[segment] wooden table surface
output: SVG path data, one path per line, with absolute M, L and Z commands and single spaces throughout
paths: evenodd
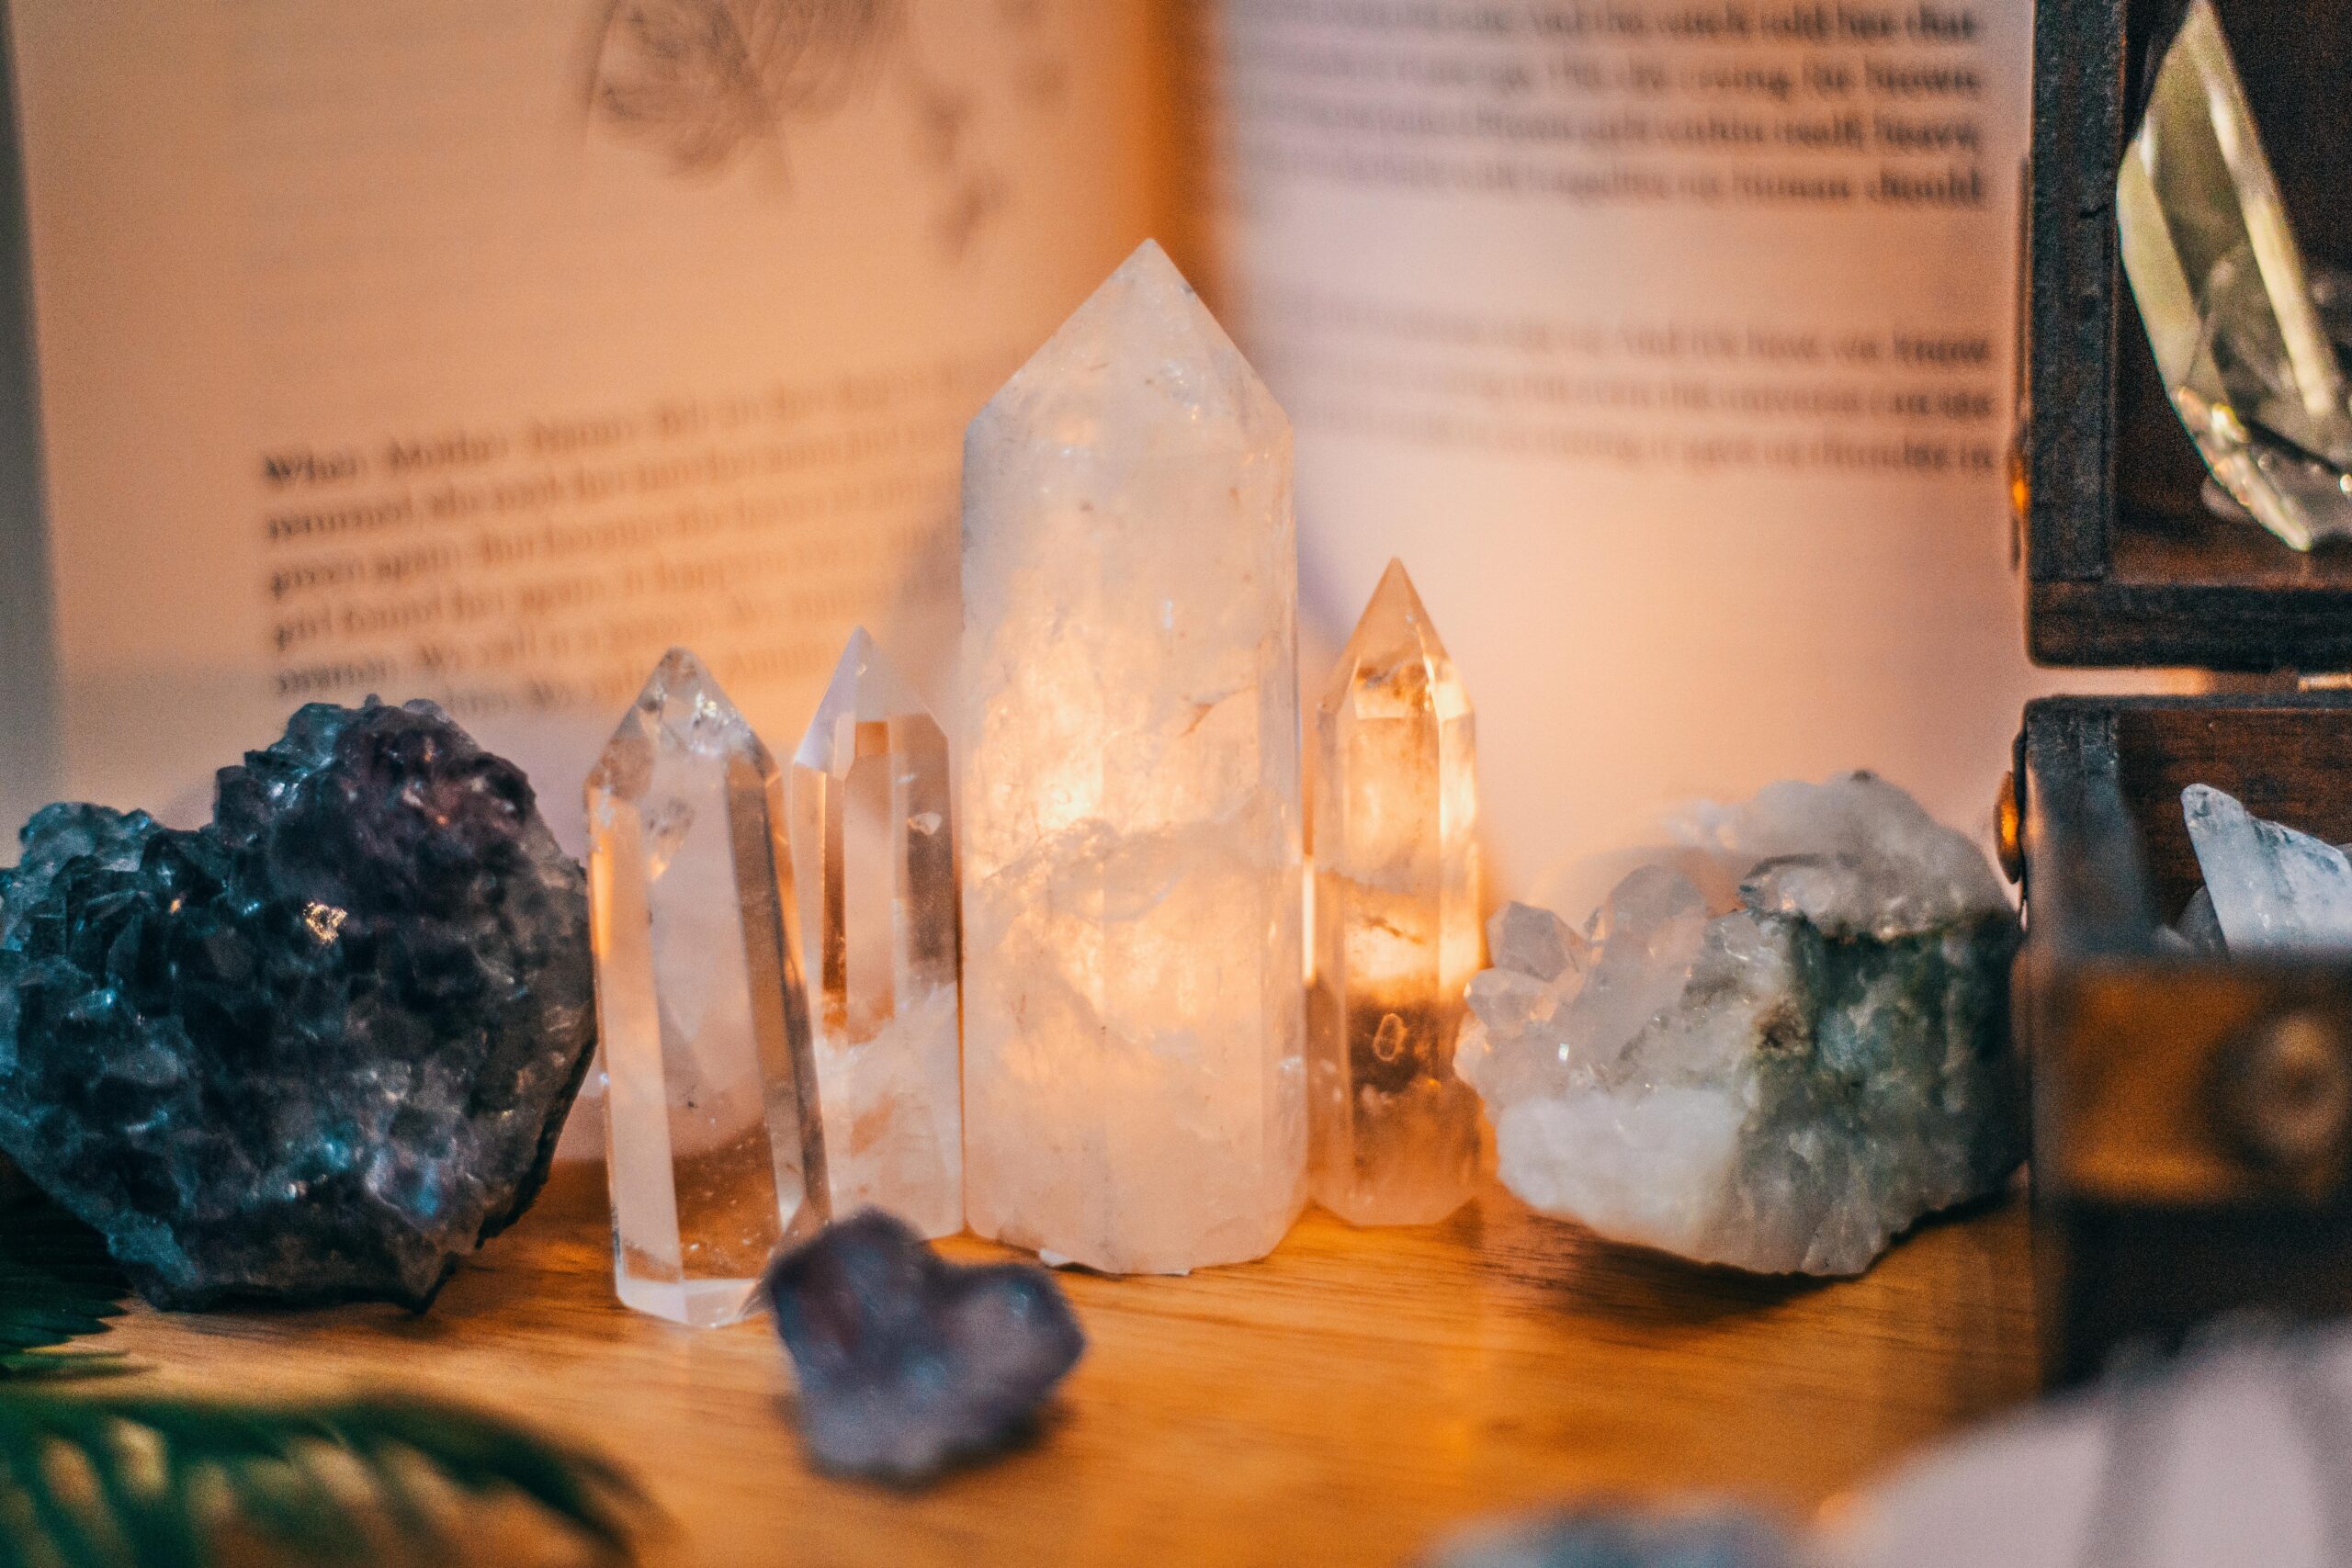
M 613 1300 L 601 1172 L 569 1165 L 524 1222 L 461 1269 L 426 1316 L 383 1308 L 191 1316 L 137 1311 L 112 1339 L 162 1384 L 220 1391 L 334 1392 L 360 1384 L 448 1393 L 512 1413 L 598 1448 L 633 1472 L 667 1517 L 645 1544 L 649 1562 L 706 1564 L 1405 1563 L 1452 1523 L 1486 1511 L 1597 1493 L 1705 1487 L 1807 1510 L 1925 1439 L 2030 1394 L 2034 1359 L 2027 1232 L 2020 1197 L 1926 1227 L 1854 1282 L 1793 1283 L 1699 1269 L 1600 1243 L 1577 1227 L 1534 1216 L 1498 1188 L 1445 1224 L 1358 1232 L 1311 1210 L 1271 1259 L 1175 1280 L 1062 1275 L 1091 1343 L 1037 1445 L 915 1495 L 819 1477 L 804 1467 L 788 1415 L 789 1372 L 768 1325 L 695 1331 L 630 1314 Z M 949 1251 L 976 1258 L 997 1249 L 960 1240 Z

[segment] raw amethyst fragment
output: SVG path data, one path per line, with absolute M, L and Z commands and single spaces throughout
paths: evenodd
M 814 1461 L 829 1471 L 906 1483 L 927 1479 L 955 1462 L 1001 1450 L 1027 1434 L 1036 1409 L 1083 1352 L 1084 1337 L 1060 1289 L 1045 1270 L 1021 1262 L 961 1267 L 938 1258 L 905 1223 L 870 1208 L 830 1225 L 773 1263 L 765 1279 L 777 1326 L 797 1371 L 799 1421 Z
M 277 743 L 220 773 L 214 821 L 191 832 L 91 805 L 51 805 L 24 828 L 21 863 L 0 875 L 0 1148 L 52 1197 L 100 1231 L 141 1292 L 159 1305 L 191 1308 L 239 1298 L 305 1303 L 373 1298 L 424 1307 L 463 1255 L 519 1216 L 536 1193 L 591 1054 L 594 1020 L 583 872 L 557 848 L 519 769 L 481 750 L 433 704 L 383 705 L 303 706 Z

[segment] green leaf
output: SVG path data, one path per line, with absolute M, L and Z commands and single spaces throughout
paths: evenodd
M 0 1381 L 29 1376 L 54 1378 L 119 1370 L 119 1359 L 91 1352 L 50 1353 L 50 1348 L 107 1330 L 109 1319 L 121 1315 L 128 1282 L 107 1255 L 98 1235 L 52 1205 L 36 1203 L 0 1214 Z
M 96 1235 L 51 1207 L 0 1212 L 0 1568 L 209 1568 L 228 1526 L 312 1561 L 358 1561 L 388 1534 L 413 1546 L 458 1555 L 457 1519 L 410 1483 L 418 1467 L 462 1499 L 517 1495 L 616 1560 L 628 1560 L 649 1505 L 625 1474 L 597 1456 L 460 1404 L 405 1397 L 365 1397 L 311 1403 L 209 1400 L 170 1395 L 89 1392 L 79 1378 L 129 1368 L 118 1355 L 54 1348 L 107 1328 L 129 1288 Z

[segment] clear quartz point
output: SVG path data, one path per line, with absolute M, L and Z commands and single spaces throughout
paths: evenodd
M 1125 262 L 981 411 L 967 434 L 964 491 L 963 804 L 967 1213 L 975 1232 L 1112 1272 L 1173 1272 L 1262 1256 L 1282 1238 L 1304 1198 L 1306 1153 L 1295 550 L 1288 420 L 1160 248 L 1148 243 Z
M 2352 408 L 2315 285 L 2297 242 L 2211 0 L 2192 0 L 2155 76 L 2143 121 L 2125 152 L 2116 190 L 2123 265 L 2170 399 L 2212 474 L 2228 494 L 2273 534 L 2298 549 L 2352 532 Z
M 2206 784 L 2188 785 L 2182 795 L 2184 819 L 2204 879 L 2208 908 L 2183 923 L 2198 946 L 2239 956 L 2267 952 L 2339 952 L 2352 947 L 2352 861 L 2342 850 L 2311 835 L 2256 817 L 2235 798 Z
M 963 1228 L 963 1189 L 956 889 L 947 745 L 940 727 L 859 627 L 853 635 L 789 769 L 788 799 L 804 969 L 814 992 L 812 1011 L 833 1213 L 846 1214 L 866 1206 L 883 1208 L 931 1238 Z
M 810 1235 L 827 1218 L 826 1162 L 808 1011 L 792 943 L 793 913 L 780 773 L 769 752 L 691 653 L 674 649 L 662 660 L 586 781 L 592 930 L 601 1045 L 606 1076 L 607 1165 L 614 1214 L 616 1289 L 629 1307 L 701 1327 L 734 1322 L 757 1309 L 756 1284 L 772 1251 Z
M 1319 1204 L 1356 1224 L 1421 1224 L 1443 1218 L 1471 1196 L 1477 1177 L 1479 1100 L 1453 1070 L 1464 987 L 1481 965 L 1474 714 L 1460 679 L 1401 563 L 1391 562 L 1321 694 L 1316 717 L 1312 827 L 1316 973 L 1309 1000 L 1311 1193 Z

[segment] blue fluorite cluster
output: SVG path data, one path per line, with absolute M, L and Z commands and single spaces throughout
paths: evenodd
M 799 1422 L 812 1459 L 828 1471 L 902 1483 L 926 1480 L 951 1465 L 1005 1448 L 1033 1429 L 1035 1412 L 1084 1351 L 1084 1337 L 1058 1285 L 1042 1269 L 1015 1261 L 963 1267 L 940 1258 L 903 1221 L 869 1208 L 830 1225 L 774 1262 L 764 1281 L 778 1329 L 796 1367 Z
M 303 706 L 277 743 L 220 773 L 214 820 L 193 832 L 166 829 L 146 815 L 67 803 L 46 807 L 24 829 L 20 864 L 0 876 L 0 1148 L 51 1196 L 101 1231 L 142 1295 L 163 1306 L 386 1299 L 423 1308 L 463 1256 L 519 1216 L 536 1194 L 592 1052 L 594 1020 L 583 874 L 556 845 L 520 770 L 483 751 L 435 705 Z

